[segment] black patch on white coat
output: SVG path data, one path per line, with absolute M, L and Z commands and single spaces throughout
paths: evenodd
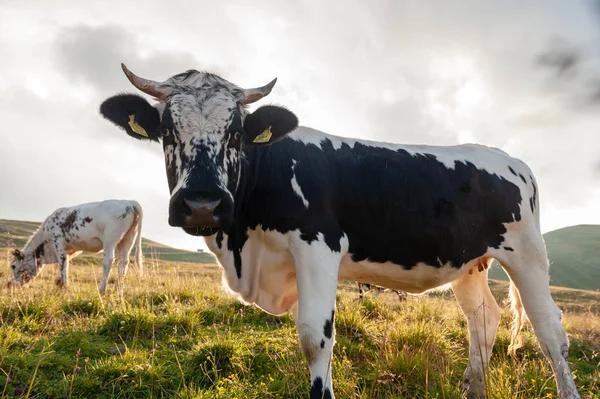
M 60 223 L 60 228 L 63 235 L 64 236 L 66 236 L 71 230 L 75 228 L 78 214 L 80 212 L 77 210 L 73 210 L 67 215 L 62 223 Z
M 534 180 L 532 176 L 530 174 L 530 180 L 532 184 L 533 192 L 532 196 L 529 200 L 532 213 L 536 212 L 535 211 L 535 205 L 537 201 L 537 187 Z
M 485 254 L 489 247 L 500 248 L 506 232 L 504 224 L 520 220 L 521 193 L 519 187 L 502 177 L 479 169 L 470 162 L 456 161 L 453 169 L 448 168 L 432 154 L 411 155 L 404 150 L 393 150 L 356 143 L 352 149 L 346 143 L 336 150 L 329 139 L 324 138 L 321 148 L 286 138 L 270 146 L 246 148 L 242 165 L 240 186 L 235 195 L 235 223 L 226 233 L 235 238 L 228 242 L 229 250 L 240 251 L 247 238 L 246 231 L 257 227 L 282 233 L 297 230 L 307 242 L 319 233 L 323 233 L 324 241 L 332 251 L 340 251 L 340 239 L 346 234 L 349 241 L 349 251 L 354 261 L 391 262 L 409 270 L 420 262 L 436 267 L 448 264 L 458 267 Z M 311 206 L 308 210 L 290 186 L 293 172 Z M 299 164 L 292 172 L 293 159 Z M 236 272 L 242 266 L 236 260 Z
M 129 205 L 128 204 L 125 208 L 124 213 L 118 216 L 119 221 L 120 220 L 124 220 L 133 210 L 133 207 Z
M 326 388 L 324 392 L 323 391 L 323 381 L 321 377 L 316 377 L 312 384 L 310 392 L 310 399 L 331 399 L 332 397 L 329 388 Z
M 335 311 L 333 309 L 331 312 L 331 317 L 330 319 L 326 319 L 324 326 L 324 334 L 326 338 L 331 339 L 333 332 L 334 315 Z

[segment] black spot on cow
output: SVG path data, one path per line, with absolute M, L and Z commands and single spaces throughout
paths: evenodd
M 43 241 L 34 251 L 34 255 L 36 259 L 40 259 L 44 254 L 44 250 L 45 244 Z
M 71 231 L 75 226 L 75 225 L 79 211 L 77 210 L 72 210 L 66 217 L 64 221 L 60 224 L 60 228 L 63 234 L 64 235 L 65 235 Z
M 320 343 L 320 347 L 323 349 L 325 346 L 325 340 L 322 339 Z
M 535 211 L 535 205 L 537 201 L 537 187 L 534 180 L 532 176 L 530 174 L 530 180 L 532 184 L 533 192 L 532 196 L 529 200 L 532 213 L 536 212 Z
M 324 334 L 326 338 L 331 339 L 333 331 L 334 315 L 335 311 L 333 309 L 331 312 L 331 317 L 330 319 L 326 319 L 324 326 Z
M 513 175 L 518 176 L 518 175 L 515 171 L 511 166 L 508 166 L 509 171 L 513 174 Z
M 513 252 L 514 250 L 513 248 L 508 246 L 504 246 L 503 248 L 504 250 Z
M 323 389 L 323 381 L 321 377 L 317 377 L 313 382 L 310 393 L 310 399 L 331 399 L 332 397 L 330 390 L 327 387 L 324 392 Z
M 128 206 L 125 207 L 125 210 L 123 214 L 119 216 L 118 217 L 119 220 L 123 220 L 133 211 L 133 207 L 128 205 Z
M 525 178 L 522 174 L 519 174 L 520 179 L 524 182 L 523 183 L 527 184 L 527 182 Z

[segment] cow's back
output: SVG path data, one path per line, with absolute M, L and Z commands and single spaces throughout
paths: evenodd
M 250 157 L 251 161 L 260 160 L 261 176 L 254 176 L 256 192 L 251 196 L 250 228 L 258 225 L 283 232 L 299 229 L 309 238 L 319 233 L 334 236 L 330 241 L 335 243 L 341 231 L 348 236 L 353 261 L 391 262 L 409 269 L 421 262 L 433 266 L 451 265 L 457 267 L 486 253 L 488 247 L 498 248 L 502 244 L 505 224 L 520 221 L 527 208 L 523 206 L 529 198 L 524 198 L 535 184 L 529 168 L 520 161 L 497 149 L 476 145 L 440 147 L 430 146 L 404 146 L 339 138 L 308 129 L 301 128 L 289 138 L 262 149 Z

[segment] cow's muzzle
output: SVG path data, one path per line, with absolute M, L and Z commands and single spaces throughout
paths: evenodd
M 169 225 L 176 227 L 182 227 L 186 233 L 193 235 L 206 236 L 214 234 L 221 228 L 228 224 L 230 210 L 227 201 L 220 198 L 214 199 L 214 198 L 199 196 L 182 196 L 178 198 L 174 198 L 171 202 L 169 214 Z

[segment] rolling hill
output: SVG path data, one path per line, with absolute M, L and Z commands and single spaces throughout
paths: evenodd
M 577 225 L 563 228 L 546 233 L 544 237 L 551 265 L 550 271 L 551 279 L 551 285 L 588 290 L 600 290 L 600 225 Z M 494 265 L 490 272 L 490 279 L 508 280 L 507 276 L 499 265 Z
M 159 259 L 165 261 L 200 263 L 216 263 L 215 258 L 209 253 L 198 253 L 174 248 L 143 238 L 142 243 L 142 250 L 146 258 L 150 258 Z M 0 219 L 0 247 L 6 247 L 10 238 L 17 248 L 23 247 L 29 237 L 33 234 L 40 224 L 39 222 L 35 222 L 8 220 Z

